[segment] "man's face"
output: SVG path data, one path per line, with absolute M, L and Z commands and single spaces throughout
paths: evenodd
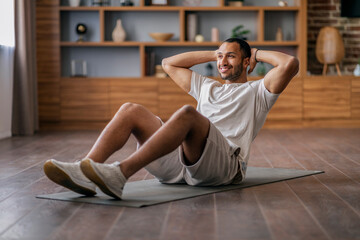
M 242 54 L 240 50 L 239 44 L 235 42 L 231 43 L 225 42 L 219 48 L 217 52 L 217 67 L 221 77 L 223 80 L 236 81 L 240 77 L 243 72 L 244 67 L 243 66 L 243 61 Z

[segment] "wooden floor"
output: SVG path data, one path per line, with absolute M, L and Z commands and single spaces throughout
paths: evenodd
M 360 239 L 360 129 L 300 129 L 296 130 L 262 130 L 255 141 L 251 152 L 250 165 L 254 166 L 325 170 L 324 174 L 244 189 L 219 193 L 137 209 L 37 199 L 35 195 L 64 191 L 65 189 L 49 181 L 43 174 L 42 165 L 46 159 L 53 158 L 64 161 L 71 161 L 82 158 L 94 142 L 99 132 L 45 132 L 32 137 L 16 137 L 0 141 L 0 239 L 157 239 L 220 239 Z M 131 139 L 122 151 L 113 156 L 109 161 L 123 159 L 135 149 L 134 139 Z M 141 170 L 131 180 L 147 179 L 153 177 Z

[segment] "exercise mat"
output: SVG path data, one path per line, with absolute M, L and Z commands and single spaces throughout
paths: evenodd
M 248 167 L 245 181 L 237 185 L 231 185 L 211 187 L 196 187 L 183 184 L 162 184 L 156 179 L 128 182 L 124 187 L 122 200 L 116 200 L 104 194 L 99 190 L 97 195 L 93 197 L 86 197 L 70 191 L 36 196 L 38 198 L 76 202 L 109 205 L 132 207 L 142 207 L 166 202 L 194 197 L 207 194 L 230 190 L 243 188 L 265 184 L 287 180 L 322 173 L 323 171 L 304 170 L 273 168 Z

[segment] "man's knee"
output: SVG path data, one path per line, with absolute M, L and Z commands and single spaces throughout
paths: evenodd
M 195 108 L 191 105 L 184 105 L 184 106 L 179 109 L 179 110 L 182 114 L 189 115 L 197 114 L 198 113 Z
M 137 114 L 141 111 L 144 110 L 144 107 L 141 105 L 135 103 L 127 102 L 128 103 L 124 103 L 119 109 L 117 113 L 118 114 L 125 114 L 123 113 L 130 114 Z
M 185 105 L 182 107 L 176 112 L 174 117 L 184 119 L 182 118 L 192 119 L 198 114 L 199 114 L 193 106 L 189 105 Z

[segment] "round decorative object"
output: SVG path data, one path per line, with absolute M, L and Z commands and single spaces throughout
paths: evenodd
M 323 64 L 332 64 L 339 63 L 342 59 L 344 56 L 344 46 L 342 38 L 339 32 L 336 28 L 332 27 L 324 27 L 320 30 L 316 43 L 316 56 L 319 62 Z
M 168 40 L 172 38 L 174 34 L 172 33 L 165 33 L 155 32 L 153 33 L 149 33 L 149 36 L 155 40 L 158 41 L 163 42 Z
M 279 0 L 278 5 L 282 7 L 288 6 L 288 3 L 285 1 L 280 1 Z
M 79 34 L 85 34 L 87 30 L 87 26 L 85 24 L 81 23 L 77 24 L 76 28 L 76 32 Z
M 336 66 L 338 75 L 342 75 L 339 68 L 339 63 L 343 58 L 345 54 L 344 44 L 341 36 L 337 28 L 331 27 L 323 27 L 320 31 L 316 43 L 316 56 L 318 61 L 324 65 L 323 71 L 323 75 L 326 75 L 327 69 L 327 64 L 335 64 Z
M 230 0 L 232 1 L 228 1 L 228 5 L 234 7 L 242 7 L 243 5 L 243 0 Z
M 80 23 L 76 25 L 76 33 L 77 33 L 79 37 L 77 41 L 80 42 L 84 41 L 84 36 L 87 31 L 87 26 L 85 24 L 81 23 Z
M 197 36 L 196 34 L 195 41 L 196 42 L 203 42 L 204 41 L 204 37 L 202 35 L 198 34 Z

